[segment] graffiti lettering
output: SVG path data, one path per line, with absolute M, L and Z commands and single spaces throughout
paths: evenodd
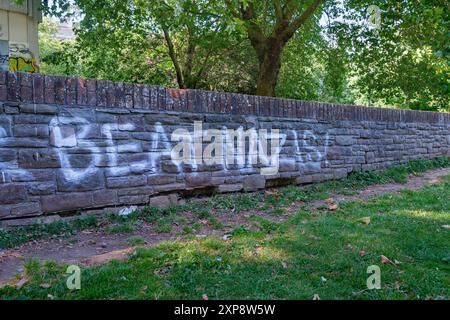
M 309 130 L 301 132 L 292 129 L 289 134 L 295 152 L 289 155 L 281 153 L 289 136 L 274 129 L 252 129 L 245 130 L 241 127 L 229 130 L 227 128 L 203 130 L 202 123 L 196 122 L 192 133 L 187 129 L 177 128 L 169 137 L 161 123 L 155 123 L 146 148 L 144 143 L 120 139 L 120 135 L 131 133 L 137 128 L 131 123 L 120 124 L 108 123 L 100 125 L 91 123 L 85 118 L 73 116 L 60 121 L 56 116 L 49 122 L 50 144 L 59 159 L 61 172 L 66 180 L 75 183 L 82 183 L 87 177 L 97 174 L 99 169 L 104 168 L 111 176 L 119 176 L 136 173 L 160 174 L 162 170 L 162 161 L 170 161 L 180 173 L 189 166 L 189 172 L 197 172 L 200 165 L 212 166 L 220 164 L 225 172 L 230 169 L 259 168 L 262 175 L 274 175 L 278 173 L 280 163 L 291 163 L 293 168 L 301 168 L 302 164 L 311 163 L 320 166 L 327 161 L 329 138 L 328 132 L 322 139 Z M 5 171 L 16 175 L 29 176 L 33 173 L 6 162 L 0 162 L 0 168 L 5 169 L 0 177 L 5 182 Z M 0 141 L 8 135 L 7 130 L 0 126 Z M 80 155 L 84 158 L 82 165 L 74 159 Z M 94 135 L 99 129 L 100 135 Z
M 33 73 L 38 72 L 38 66 L 34 54 L 29 50 L 28 45 L 24 43 L 20 43 L 10 42 L 9 47 L 9 70 L 13 72 L 18 72 L 16 71 L 24 72 L 28 72 Z

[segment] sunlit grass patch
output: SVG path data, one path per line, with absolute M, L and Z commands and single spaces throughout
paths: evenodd
M 64 284 L 65 279 L 64 268 L 53 264 L 42 265 L 34 261 L 27 268 L 31 282 L 20 290 L 5 288 L 0 290 L 0 297 L 5 299 L 18 298 L 48 298 L 49 293 L 57 299 L 109 299 L 200 299 L 204 293 L 212 299 L 311 299 L 316 293 L 323 299 L 449 299 L 448 265 L 449 259 L 448 242 L 449 230 L 441 226 L 450 223 L 450 209 L 448 201 L 450 197 L 450 181 L 447 177 L 444 182 L 427 187 L 419 191 L 407 192 L 400 195 L 376 197 L 366 203 L 358 202 L 343 203 L 335 213 L 324 212 L 314 215 L 303 209 L 284 222 L 278 223 L 256 216 L 250 218 L 260 226 L 254 230 L 241 226 L 234 229 L 227 238 L 213 236 L 182 242 L 166 242 L 148 249 L 140 249 L 126 262 L 112 262 L 104 266 L 83 269 L 81 291 L 69 291 Z M 367 290 L 367 267 L 371 265 L 377 265 L 381 268 L 382 290 Z M 396 264 L 381 264 L 380 255 L 390 258 Z M 43 282 L 51 284 L 51 288 L 45 290 L 40 286 Z M 370 217 L 370 224 L 360 223 L 363 217 Z

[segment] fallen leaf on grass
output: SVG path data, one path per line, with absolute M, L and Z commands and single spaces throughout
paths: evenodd
M 41 285 L 40 283 L 40 288 L 47 289 L 51 287 L 52 286 L 48 283 L 42 283 Z
M 134 252 L 136 248 L 134 247 L 130 247 L 132 248 L 128 248 L 105 253 L 99 255 L 93 256 L 82 261 L 83 263 L 89 266 L 98 265 L 104 264 L 113 260 L 117 260 L 121 261 L 125 260 Z
M 371 218 L 369 217 L 365 217 L 357 220 L 359 221 L 359 222 L 365 225 L 369 225 L 371 222 Z
M 23 256 L 18 252 L 12 252 L 10 253 L 0 253 L 0 261 L 2 261 L 2 259 L 11 258 L 22 258 Z
M 265 194 L 269 196 L 279 197 L 282 195 L 279 193 L 280 192 L 267 190 L 266 189 Z
M 439 178 L 432 179 L 430 183 L 432 184 L 443 183 L 444 181 L 444 179 L 439 177 Z
M 313 299 L 314 300 L 321 300 L 320 296 L 318 294 L 314 294 Z
M 144 286 L 144 287 L 140 289 L 140 293 L 143 294 L 145 294 L 147 292 L 148 288 L 148 286 Z
M 381 263 L 384 264 L 393 264 L 394 266 L 394 262 L 385 256 L 383 255 L 381 255 L 380 260 L 381 258 Z
M 25 274 L 16 284 L 16 289 L 20 290 L 28 281 L 28 278 Z
M 253 255 L 256 256 L 261 255 L 263 251 L 263 248 L 261 247 L 256 247 L 253 251 Z
M 292 207 L 289 207 L 285 209 L 287 213 L 292 213 L 297 211 L 296 208 Z
M 339 210 L 338 209 L 338 205 L 336 204 L 332 204 L 334 205 L 329 205 L 328 208 L 328 210 L 333 211 Z
M 367 253 L 363 250 L 362 249 L 359 253 L 360 257 L 364 257 L 366 254 Z

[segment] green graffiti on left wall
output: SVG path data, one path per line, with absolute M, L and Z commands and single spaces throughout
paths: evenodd
M 21 43 L 9 42 L 9 58 L 8 62 L 9 66 L 9 70 L 15 72 L 19 71 L 20 72 L 28 72 L 33 73 L 38 72 L 38 66 L 34 55 L 29 49 L 27 43 Z

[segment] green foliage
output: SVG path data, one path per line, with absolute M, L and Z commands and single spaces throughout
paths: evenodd
M 59 75 L 71 75 L 75 76 L 83 74 L 82 69 L 83 68 L 81 60 L 77 59 L 77 45 L 75 40 L 60 40 L 56 39 L 58 24 L 46 18 L 43 21 L 39 26 L 39 45 L 40 67 L 40 73 Z
M 62 17 L 71 17 L 78 11 L 81 18 L 76 40 L 60 42 L 51 39 L 52 28 L 46 21 L 41 27 L 41 44 L 42 72 L 76 75 L 103 79 L 255 94 L 261 71 L 261 56 L 255 48 L 259 38 L 272 39 L 281 20 L 280 7 L 294 22 L 313 1 L 289 1 L 231 0 L 227 1 L 187 0 L 144 1 L 140 0 L 75 0 L 76 10 L 65 0 L 57 0 L 44 4 L 46 13 Z M 282 51 L 282 62 L 275 94 L 282 97 L 350 104 L 359 104 L 443 111 L 449 110 L 448 7 L 438 0 L 417 1 L 411 0 L 402 2 L 388 1 L 377 4 L 381 10 L 381 28 L 374 29 L 368 25 L 368 7 L 374 3 L 368 0 L 323 1 L 305 24 L 295 32 Z M 250 20 L 241 11 L 253 15 Z M 256 31 L 260 37 L 251 38 Z
M 449 92 L 449 78 L 450 66 L 448 62 L 449 43 L 448 32 L 449 15 L 448 6 L 441 1 L 430 0 L 424 1 L 411 1 L 395 2 L 389 1 L 377 4 L 381 10 L 381 21 L 380 28 L 376 29 L 370 27 L 367 22 L 368 17 L 367 8 L 374 3 L 368 0 L 346 0 L 342 8 L 333 10 L 335 22 L 330 32 L 338 35 L 339 39 L 343 46 L 349 49 L 349 62 L 348 67 L 352 75 L 351 85 L 359 97 L 358 101 L 366 104 L 380 106 L 396 106 L 405 108 L 448 111 L 450 107 Z M 350 25 L 347 21 L 354 21 Z

